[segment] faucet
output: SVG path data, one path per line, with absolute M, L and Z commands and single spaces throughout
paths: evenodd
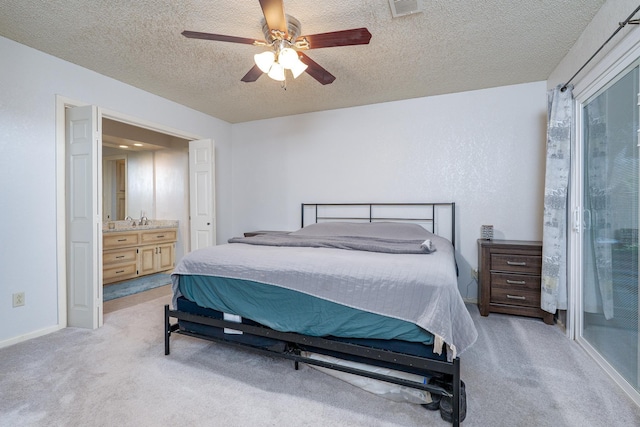
M 134 219 L 130 216 L 126 216 L 125 219 L 125 221 L 132 221 L 132 226 L 136 226 L 136 223 Z
M 148 225 L 148 218 L 146 216 L 142 216 L 140 219 L 139 225 Z

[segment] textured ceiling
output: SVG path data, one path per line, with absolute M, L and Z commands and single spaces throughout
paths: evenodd
M 262 13 L 258 0 L 229 1 L 217 0 L 102 0 L 0 0 L 0 35 L 232 123 L 506 85 L 545 80 L 567 52 L 605 0 L 424 0 L 424 12 L 393 19 L 388 0 L 285 0 L 285 12 L 301 21 L 303 35 L 365 27 L 373 34 L 369 45 L 326 48 L 306 51 L 307 55 L 337 77 L 332 84 L 324 86 L 306 74 L 287 81 L 287 89 L 264 75 L 252 84 L 239 81 L 253 65 L 253 55 L 263 50 L 255 46 L 184 38 L 180 33 L 187 30 L 263 39 L 260 23 Z

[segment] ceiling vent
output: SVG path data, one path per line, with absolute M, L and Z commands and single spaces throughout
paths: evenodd
M 416 13 L 421 13 L 423 9 L 423 0 L 389 0 L 390 5 L 393 18 L 404 16 Z

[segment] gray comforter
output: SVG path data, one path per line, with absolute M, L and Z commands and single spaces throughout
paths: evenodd
M 177 265 L 172 276 L 174 292 L 174 305 L 179 294 L 179 275 L 208 275 L 255 281 L 301 292 L 351 307 L 415 323 L 434 335 L 436 344 L 444 343 L 450 348 L 449 358 L 463 352 L 477 339 L 477 332 L 458 290 L 455 265 L 454 250 L 450 242 L 425 231 L 424 234 L 405 236 L 400 233 L 400 240 L 414 240 L 431 239 L 437 251 L 427 254 L 401 254 L 319 247 L 251 245 L 244 243 L 233 243 L 201 249 L 188 254 Z M 331 232 L 325 233 L 321 230 L 312 229 L 301 234 L 331 236 Z M 383 233 L 376 232 L 366 237 L 389 238 L 386 228 Z M 365 231 L 348 234 L 366 235 L 370 232 Z
M 270 246 L 286 246 L 303 247 L 332 248 L 350 250 L 359 250 L 363 251 L 400 254 L 425 254 L 431 252 L 422 245 L 425 240 L 411 240 L 395 239 L 361 236 L 313 236 L 286 234 L 264 234 L 251 237 L 238 237 L 229 239 L 228 243 L 243 243 L 255 245 Z

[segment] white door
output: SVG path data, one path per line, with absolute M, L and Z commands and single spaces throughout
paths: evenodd
M 215 168 L 214 145 L 211 139 L 190 141 L 189 146 L 190 204 L 190 229 L 191 251 L 201 248 L 214 245 L 216 241 L 215 220 Z
M 101 123 L 99 109 L 93 105 L 66 109 L 66 155 L 67 181 L 66 185 L 67 231 L 67 298 L 68 326 L 96 329 L 103 324 L 102 308 L 102 247 L 101 212 Z

